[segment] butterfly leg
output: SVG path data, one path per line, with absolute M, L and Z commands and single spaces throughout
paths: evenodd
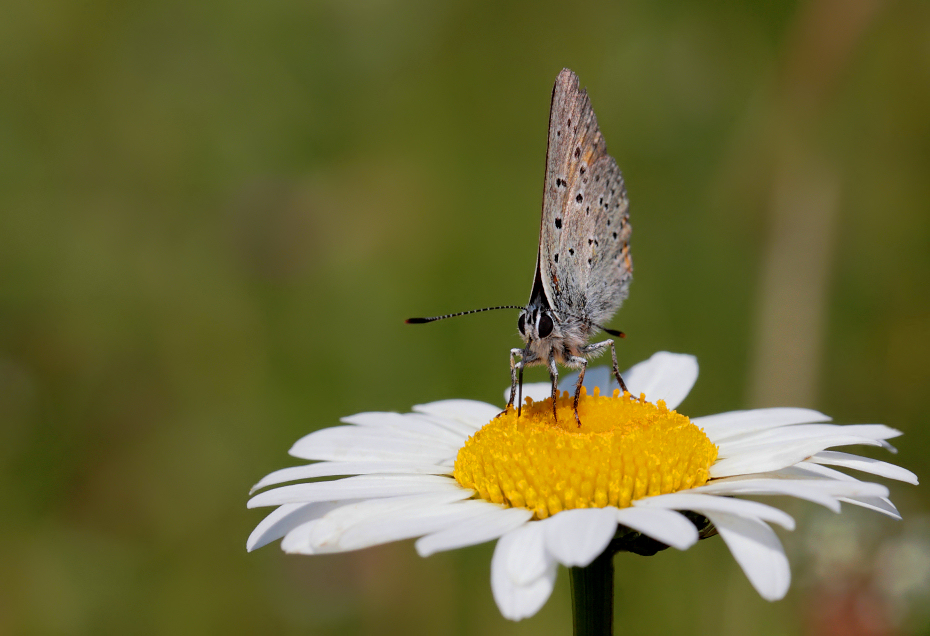
M 549 359 L 548 364 L 552 386 L 552 393 L 551 391 L 553 413 L 554 421 L 557 421 L 557 416 L 556 403 L 558 395 L 558 370 L 554 356 L 550 356 Z
M 511 408 L 514 404 L 514 399 L 518 389 L 518 369 L 519 371 L 519 398 L 517 403 L 518 417 L 522 414 L 522 391 L 524 362 L 523 357 L 525 359 L 524 350 L 517 348 L 512 348 L 510 354 L 511 377 L 512 381 L 510 396 L 507 406 Z M 516 361 L 517 356 L 521 357 L 521 361 Z
M 612 367 L 622 393 L 629 393 L 629 392 L 621 376 L 619 371 L 615 349 L 615 344 L 613 340 L 608 340 L 610 348 L 612 361 Z
M 580 357 L 573 357 L 569 359 L 569 363 L 571 366 L 579 368 L 579 373 L 574 396 L 574 413 L 577 425 L 578 427 L 582 426 L 578 412 L 579 399 L 587 364 L 587 359 Z
M 607 340 L 602 342 L 588 345 L 582 350 L 584 355 L 590 357 L 600 354 L 606 346 L 610 348 L 612 363 L 612 368 L 616 379 L 622 392 L 627 393 L 629 392 L 621 376 L 619 371 L 615 349 L 615 344 L 613 340 Z

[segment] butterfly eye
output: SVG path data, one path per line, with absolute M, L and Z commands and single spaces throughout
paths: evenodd
M 525 335 L 525 315 L 521 314 L 518 321 L 518 328 L 521 334 L 521 335 Z
M 538 334 L 540 338 L 544 338 L 550 335 L 553 329 L 553 322 L 551 318 L 548 314 L 541 314 L 538 325 Z

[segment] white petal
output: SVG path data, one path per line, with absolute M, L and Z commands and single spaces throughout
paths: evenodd
M 506 564 L 508 575 L 515 585 L 526 585 L 543 575 L 551 559 L 545 548 L 544 528 L 538 522 L 528 523 L 506 536 L 516 534 L 520 536 L 520 540 L 509 549 Z
M 547 550 L 558 562 L 567 567 L 586 567 L 603 552 L 617 531 L 616 508 L 575 509 L 562 511 L 539 523 L 544 529 L 545 543 Z
M 640 393 L 645 393 L 647 401 L 655 403 L 660 399 L 664 400 L 669 409 L 676 409 L 691 390 L 698 377 L 698 365 L 696 357 L 685 354 L 676 354 L 668 352 L 657 352 L 647 360 L 636 365 L 621 375 L 632 395 L 638 397 Z
M 710 512 L 705 515 L 715 526 L 718 532 L 753 586 L 764 599 L 771 601 L 778 600 L 784 597 L 790 585 L 790 567 L 780 541 L 770 527 L 760 520 L 721 512 Z
M 834 434 L 832 435 L 819 435 L 812 438 L 781 442 L 776 441 L 749 448 L 720 448 L 721 455 L 727 454 L 712 465 L 709 472 L 712 478 L 717 478 L 773 471 L 796 464 L 829 447 L 858 444 L 879 446 L 882 444 L 875 440 L 853 435 Z
M 721 460 L 774 451 L 784 451 L 794 454 L 810 448 L 817 448 L 821 449 L 831 446 L 860 444 L 874 446 L 880 446 L 880 442 L 876 440 L 840 432 L 831 433 L 823 432 L 811 432 L 807 435 L 783 439 L 748 442 L 722 442 L 719 446 L 718 456 Z
M 519 620 L 532 616 L 545 604 L 553 590 L 557 569 L 557 562 L 541 550 L 544 566 L 542 573 L 535 579 L 523 585 L 517 583 L 511 575 L 510 564 L 515 560 L 511 553 L 520 547 L 527 533 L 539 532 L 532 529 L 537 523 L 531 522 L 503 536 L 498 542 L 491 563 L 491 581 L 493 596 L 503 616 L 511 620 Z
M 321 519 L 313 519 L 290 530 L 284 537 L 281 543 L 281 547 L 284 552 L 290 554 L 315 554 L 318 552 L 314 548 L 310 539 L 314 529 Z
M 251 534 L 247 542 L 247 550 L 252 551 L 261 547 L 284 536 L 293 529 L 311 520 L 321 517 L 335 508 L 346 504 L 348 502 L 318 502 L 306 504 L 286 504 L 277 508 L 261 521 Z
M 448 430 L 451 434 L 460 439 L 459 446 L 463 445 L 466 440 L 479 428 L 484 424 L 476 428 L 474 425 L 465 423 L 445 417 L 437 416 L 426 414 L 416 414 L 420 417 L 444 429 Z
M 814 410 L 798 408 L 768 408 L 762 409 L 735 411 L 707 416 L 691 418 L 692 423 L 703 429 L 705 433 L 714 443 L 718 443 L 733 436 L 785 426 L 804 423 L 830 421 L 831 418 Z
M 840 503 L 836 497 L 825 493 L 820 489 L 811 487 L 803 483 L 774 479 L 741 479 L 730 481 L 724 479 L 690 490 L 698 493 L 724 495 L 786 495 L 810 501 L 822 505 L 835 512 L 840 512 Z
M 367 412 L 341 418 L 342 422 L 384 431 L 389 431 L 391 435 L 398 435 L 423 440 L 429 442 L 436 441 L 455 446 L 461 446 L 467 437 L 441 426 L 435 421 L 424 415 L 416 413 Z
M 633 502 L 634 506 L 663 508 L 677 510 L 690 510 L 709 517 L 708 512 L 723 512 L 729 514 L 757 518 L 778 524 L 789 530 L 793 530 L 795 526 L 794 521 L 790 515 L 776 508 L 754 501 L 686 492 L 675 493 L 643 498 Z
M 819 464 L 824 464 L 849 468 L 896 480 L 918 485 L 918 478 L 913 472 L 890 463 L 846 453 L 833 451 L 823 451 L 816 454 L 807 461 Z
M 841 472 L 822 465 L 805 462 L 796 465 L 778 472 L 785 472 L 790 471 L 793 475 L 798 474 L 809 477 L 825 477 L 841 481 L 859 482 L 860 480 Z M 852 497 L 841 497 L 840 501 L 873 510 L 896 519 L 901 519 L 901 515 L 891 501 L 885 497 L 850 496 Z
M 734 452 L 766 447 L 771 444 L 784 444 L 790 442 L 837 437 L 846 438 L 860 438 L 869 442 L 874 442 L 895 437 L 902 434 L 897 430 L 880 424 L 857 425 L 810 424 L 795 425 L 751 433 L 735 437 L 719 442 L 721 456 L 726 457 L 731 456 Z
M 820 504 L 836 512 L 840 511 L 839 501 L 846 497 L 885 497 L 888 493 L 887 488 L 879 484 L 857 481 L 838 481 L 834 479 L 741 478 L 734 478 L 716 481 L 692 491 L 731 495 L 788 495 Z
M 505 508 L 490 503 L 482 502 L 491 509 L 478 516 L 458 523 L 444 530 L 423 537 L 416 542 L 416 550 L 423 558 L 438 552 L 456 549 L 477 544 L 496 539 L 528 522 L 533 517 L 533 512 L 524 508 Z
M 356 524 L 345 530 L 338 541 L 339 550 L 350 550 L 359 549 L 379 544 L 418 537 L 450 528 L 483 514 L 486 510 L 478 502 L 466 501 L 465 502 L 447 503 L 395 511 Z
M 889 498 L 863 497 L 841 497 L 840 501 L 875 511 L 898 520 L 902 519 L 901 515 Z
M 347 461 L 406 461 L 420 463 L 436 463 L 457 453 L 459 447 L 438 441 L 430 441 L 399 436 L 390 432 L 369 427 L 353 426 L 340 426 L 322 429 L 309 434 L 297 441 L 289 451 L 290 455 L 309 460 Z
M 688 549 L 698 541 L 699 536 L 696 528 L 687 518 L 677 512 L 667 509 L 644 507 L 628 507 L 616 510 L 616 515 L 619 523 L 665 544 L 680 550 Z
M 252 488 L 251 492 L 276 484 L 312 478 L 336 476 L 346 476 L 366 474 L 421 474 L 448 475 L 452 473 L 452 467 L 426 464 L 416 464 L 401 462 L 323 462 L 280 469 L 271 473 L 262 479 Z
M 354 526 L 376 519 L 386 517 L 400 513 L 405 514 L 412 510 L 429 510 L 458 501 L 462 494 L 446 492 L 346 502 L 328 512 L 321 517 L 295 528 L 287 534 L 282 542 L 282 547 L 285 551 L 312 554 L 343 551 L 340 541 L 344 533 Z M 385 543 L 393 540 L 386 536 L 379 543 Z
M 413 406 L 413 411 L 429 415 L 450 419 L 465 425 L 473 432 L 477 430 L 494 418 L 500 413 L 501 409 L 493 405 L 477 401 L 469 400 L 454 399 Z
M 541 401 L 551 397 L 551 383 L 547 382 L 539 383 L 524 383 L 522 391 L 522 398 L 530 397 L 534 402 Z M 507 387 L 504 391 L 504 397 L 505 403 L 509 402 L 510 397 L 511 387 Z M 563 388 L 564 381 L 559 383 L 559 390 L 569 390 L 573 395 L 574 389 L 574 384 L 569 388 Z M 521 395 L 519 387 L 518 387 L 514 400 L 515 407 Z M 577 380 L 577 374 L 570 374 L 573 375 Z
M 474 493 L 469 489 L 461 488 L 454 480 L 447 477 L 432 475 L 364 475 L 331 481 L 297 484 L 278 488 L 261 493 L 249 500 L 248 507 L 252 508 L 290 503 L 306 503 L 342 499 L 377 498 L 430 493 L 447 493 L 462 494 L 464 499 Z

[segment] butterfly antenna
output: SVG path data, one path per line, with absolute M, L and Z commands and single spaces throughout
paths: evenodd
M 611 335 L 616 337 L 625 338 L 625 333 L 621 331 L 608 328 L 595 323 L 594 326 L 603 331 Z
M 420 324 L 432 322 L 449 318 L 488 311 L 504 309 L 524 309 L 524 306 L 494 306 L 496 307 L 491 307 L 466 311 L 444 315 L 431 317 L 426 317 L 410 318 L 405 320 L 405 323 L 410 324 Z

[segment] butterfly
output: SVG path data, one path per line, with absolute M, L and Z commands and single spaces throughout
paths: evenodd
M 494 309 L 521 309 L 517 326 L 525 346 L 510 350 L 511 386 L 508 408 L 513 406 L 517 394 L 518 416 L 521 412 L 523 373 L 526 367 L 541 365 L 548 369 L 551 378 L 553 415 L 557 420 L 558 365 L 579 370 L 574 396 L 574 416 L 579 427 L 578 403 L 588 360 L 610 349 L 613 372 L 621 389 L 627 391 L 619 371 L 613 339 L 590 343 L 593 336 L 600 331 L 623 338 L 622 332 L 604 327 L 626 299 L 632 277 L 630 246 L 629 202 L 622 175 L 614 159 L 609 155 L 587 92 L 579 87 L 578 77 L 569 69 L 563 69 L 556 80 L 551 101 L 543 201 L 537 259 L 529 302 L 524 306 L 500 306 L 428 318 L 408 318 L 407 323 L 422 323 Z

